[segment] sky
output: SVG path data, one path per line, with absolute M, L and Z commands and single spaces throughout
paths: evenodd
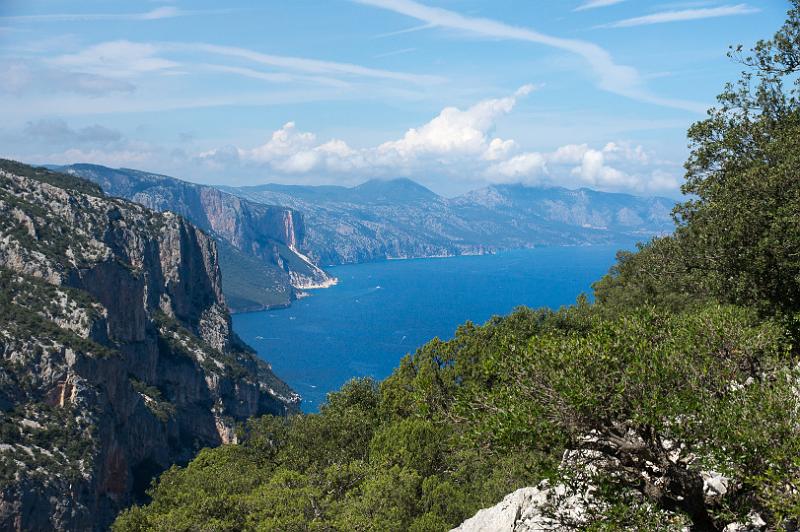
M 771 37 L 784 20 L 789 3 L 782 0 L 717 1 L 567 0 L 272 0 L 256 1 L 0 0 L 0 156 L 35 164 L 94 163 L 161 173 L 200 183 L 242 185 L 269 183 L 354 185 L 372 178 L 409 177 L 448 197 L 498 182 L 591 189 L 677 197 L 688 150 L 685 130 L 703 117 L 727 81 L 735 80 L 742 67 L 725 56 L 729 46 Z

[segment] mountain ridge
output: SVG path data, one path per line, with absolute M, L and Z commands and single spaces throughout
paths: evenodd
M 443 197 L 405 177 L 388 180 L 374 180 L 352 187 L 326 185 L 316 186 L 270 184 L 242 187 L 219 186 L 220 189 L 253 201 L 286 206 L 302 212 L 308 228 L 306 246 L 319 264 L 340 264 L 384 259 L 490 253 L 506 249 L 551 245 L 627 244 L 671 231 L 674 225 L 671 216 L 672 200 L 660 197 L 643 197 L 621 193 L 610 193 L 584 188 L 574 190 L 561 187 L 534 187 L 521 184 L 495 184 L 451 198 Z M 386 191 L 402 191 L 394 198 L 387 196 Z M 410 186 L 414 193 L 410 196 L 405 192 Z

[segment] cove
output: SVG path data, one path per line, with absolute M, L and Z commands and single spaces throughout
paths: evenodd
M 483 323 L 494 315 L 508 314 L 517 306 L 556 308 L 573 303 L 580 293 L 591 293 L 591 284 L 605 274 L 614 262 L 616 251 L 631 245 L 556 247 L 508 251 L 492 255 L 384 261 L 333 267 L 326 269 L 340 280 L 336 286 L 314 292 L 285 309 L 233 315 L 234 330 L 266 360 L 271 363 L 276 374 L 303 396 L 303 411 L 316 412 L 329 391 L 334 391 L 351 378 L 369 376 L 382 379 L 389 375 L 405 354 L 411 353 L 434 337 L 450 339 L 459 325 L 467 321 Z

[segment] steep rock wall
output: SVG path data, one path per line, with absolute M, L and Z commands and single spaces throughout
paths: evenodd
M 0 163 L 0 411 L 0 530 L 69 530 L 104 529 L 120 509 L 139 498 L 153 476 L 171 465 L 189 460 L 199 448 L 235 440 L 235 424 L 251 416 L 268 413 L 280 415 L 298 411 L 299 399 L 232 331 L 222 291 L 215 240 L 174 213 L 157 213 L 127 201 L 105 197 L 84 181 L 4 161 Z

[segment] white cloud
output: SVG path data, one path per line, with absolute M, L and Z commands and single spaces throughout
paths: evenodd
M 435 161 L 497 161 L 505 158 L 517 148 L 516 142 L 490 136 L 497 118 L 511 111 L 519 99 L 529 94 L 536 87 L 526 84 L 508 97 L 483 100 L 466 109 L 447 107 L 434 118 L 420 127 L 409 129 L 401 138 L 385 142 L 375 147 L 357 150 L 338 138 L 321 143 L 315 134 L 298 130 L 294 122 L 289 122 L 273 132 L 265 144 L 248 149 L 237 149 L 237 160 L 267 165 L 278 171 L 293 174 L 307 173 L 313 170 L 344 171 L 368 168 L 381 170 L 396 169 L 411 170 L 420 168 Z M 219 158 L 217 152 L 212 150 L 199 154 L 201 159 L 217 165 Z
M 560 164 L 577 164 L 581 162 L 585 153 L 589 150 L 588 145 L 584 144 L 576 145 L 578 144 L 570 144 L 558 148 L 550 155 L 550 159 L 553 163 Z
M 503 98 L 484 100 L 465 110 L 449 107 L 443 109 L 437 117 L 419 128 L 409 129 L 401 139 L 384 143 L 377 148 L 382 155 L 398 155 L 402 160 L 421 155 L 476 154 L 481 155 L 490 160 L 499 156 L 501 152 L 506 152 L 514 145 L 499 138 L 489 139 L 488 134 L 498 117 L 511 111 L 519 98 L 527 95 L 534 89 L 534 85 L 526 85 L 517 90 L 514 95 Z
M 418 49 L 416 48 L 403 48 L 375 55 L 373 57 L 377 59 L 380 58 L 390 57 L 409 53 L 414 52 Z
M 510 25 L 490 19 L 470 17 L 444 9 L 427 6 L 412 0 L 352 0 L 361 4 L 369 5 L 399 13 L 438 27 L 455 29 L 482 36 L 523 41 L 541 44 L 573 53 L 583 58 L 589 65 L 601 89 L 639 101 L 701 113 L 705 112 L 707 105 L 700 103 L 661 97 L 650 92 L 645 86 L 642 78 L 634 67 L 617 64 L 608 51 L 593 43 L 575 39 L 569 39 L 552 36 L 527 28 Z
M 576 167 L 572 169 L 572 174 L 580 177 L 584 183 L 595 186 L 612 187 L 634 186 L 637 184 L 635 180 L 621 171 L 606 164 L 604 151 L 589 149 L 583 155 L 580 166 Z
M 487 170 L 487 175 L 491 181 L 529 182 L 536 182 L 540 176 L 547 174 L 547 161 L 545 155 L 535 152 L 528 152 L 513 157 L 507 160 L 491 165 Z
M 319 143 L 315 134 L 298 130 L 294 122 L 288 122 L 271 134 L 270 138 L 266 143 L 251 149 L 226 147 L 218 150 L 210 150 L 199 154 L 197 159 L 216 168 L 231 164 L 247 163 L 265 165 L 285 174 L 302 174 L 317 170 L 333 172 L 349 171 L 364 165 L 363 155 L 349 146 L 343 140 L 333 139 L 323 143 Z
M 598 8 L 605 7 L 618 4 L 623 2 L 626 0 L 589 0 L 580 5 L 573 10 L 576 11 L 580 11 Z
M 757 13 L 760 9 L 744 4 L 738 4 L 711 8 L 691 9 L 661 12 L 643 16 L 625 19 L 605 25 L 602 27 L 618 28 L 674 22 L 741 15 Z
M 490 142 L 483 155 L 483 159 L 493 161 L 506 158 L 505 157 L 510 153 L 517 149 L 517 143 L 513 140 L 505 140 L 498 138 L 493 138 Z
M 657 169 L 652 172 L 651 177 L 645 184 L 647 190 L 677 190 L 679 187 L 681 182 L 680 175 L 676 172 L 671 172 L 660 169 Z
M 283 72 L 266 72 L 250 68 L 234 66 L 213 64 L 200 64 L 199 67 L 203 69 L 215 72 L 235 74 L 244 77 L 275 83 L 308 82 L 320 85 L 341 88 L 350 87 L 349 83 L 335 78 L 322 76 L 311 76 L 299 75 Z
M 534 152 L 525 152 L 489 166 L 486 171 L 487 178 L 494 181 L 519 181 L 527 183 L 552 184 L 567 186 L 588 186 L 610 190 L 632 189 L 640 191 L 651 190 L 653 186 L 675 189 L 674 181 L 667 179 L 667 174 L 659 174 L 658 179 L 646 181 L 639 177 L 646 171 L 650 161 L 650 157 L 643 147 L 625 142 L 610 142 L 598 150 L 585 144 L 570 144 L 562 146 L 548 153 Z M 631 169 L 625 172 L 615 165 Z
M 272 133 L 270 140 L 264 144 L 251 150 L 240 152 L 240 155 L 252 160 L 262 162 L 268 162 L 273 161 L 281 157 L 285 157 L 293 155 L 300 151 L 313 147 L 317 137 L 312 133 L 298 132 L 294 122 L 288 122 L 278 130 Z
M 627 142 L 620 143 L 610 142 L 604 146 L 603 151 L 607 158 L 613 161 L 623 159 L 621 160 L 635 161 L 646 165 L 650 159 L 649 155 L 640 144 L 635 146 Z
M 72 127 L 60 118 L 30 122 L 10 136 L 37 161 L 59 163 L 91 162 L 113 166 L 139 167 L 179 175 L 205 176 L 224 173 L 230 180 L 240 176 L 258 176 L 284 182 L 358 182 L 368 178 L 404 175 L 416 178 L 474 184 L 519 182 L 531 185 L 557 185 L 571 188 L 586 186 L 606 190 L 643 192 L 676 191 L 680 175 L 679 166 L 658 160 L 641 145 L 624 141 L 608 142 L 600 146 L 581 143 L 566 144 L 551 150 L 523 150 L 515 140 L 495 134 L 496 119 L 513 110 L 520 97 L 530 92 L 531 88 L 527 85 L 509 96 L 482 100 L 467 108 L 447 107 L 426 123 L 410 129 L 396 139 L 366 147 L 353 147 L 342 139 L 322 139 L 313 132 L 301 130 L 294 122 L 287 122 L 269 135 L 264 143 L 251 147 L 226 146 L 201 152 L 201 141 L 192 142 L 195 155 L 188 155 L 180 149 L 125 138 L 120 133 L 97 124 L 80 128 Z
M 622 190 L 646 192 L 677 189 L 676 178 L 642 146 L 624 141 L 609 142 L 599 147 L 592 147 L 587 144 L 567 144 L 550 151 L 521 151 L 515 139 L 504 139 L 493 134 L 498 117 L 511 112 L 520 98 L 530 93 L 534 87 L 527 84 L 509 96 L 484 100 L 464 109 L 447 107 L 425 124 L 408 130 L 399 138 L 366 148 L 354 148 L 339 138 L 323 142 L 313 133 L 299 130 L 294 122 L 288 122 L 272 133 L 265 143 L 249 149 L 227 147 L 202 153 L 197 158 L 205 164 L 216 169 L 239 165 L 265 167 L 280 175 L 292 176 L 292 182 L 302 176 L 334 176 L 351 180 L 402 175 L 427 176 L 477 182 L 516 182 L 574 187 L 585 186 L 608 190 Z
M 437 26 L 434 24 L 423 24 L 408 28 L 379 34 L 373 36 L 372 38 L 382 38 L 389 37 L 411 33 L 433 28 Z

